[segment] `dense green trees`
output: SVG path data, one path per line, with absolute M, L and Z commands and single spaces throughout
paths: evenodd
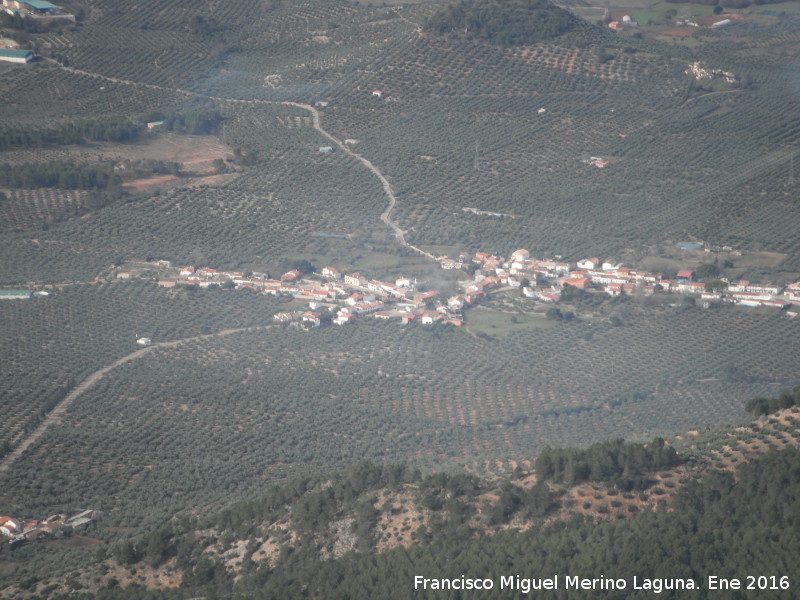
M 108 165 L 84 165 L 63 161 L 52 161 L 44 163 L 31 163 L 19 165 L 0 164 L 0 186 L 16 188 L 58 187 L 64 189 L 90 189 L 94 188 L 103 189 L 121 184 L 119 178 Z
M 171 599 L 197 596 L 212 597 L 271 599 L 316 598 L 357 600 L 363 598 L 419 599 L 421 592 L 414 589 L 414 576 L 456 578 L 462 575 L 493 579 L 494 587 L 490 593 L 473 592 L 476 598 L 519 598 L 522 590 L 500 584 L 500 577 L 518 574 L 523 577 L 559 577 L 559 589 L 540 592 L 536 596 L 550 600 L 594 598 L 650 598 L 654 592 L 633 590 L 634 576 L 641 586 L 643 578 L 692 581 L 695 591 L 663 589 L 657 597 L 669 599 L 743 598 L 760 593 L 776 600 L 795 599 L 800 549 L 800 454 L 796 449 L 770 453 L 737 469 L 737 473 L 715 472 L 687 485 L 677 494 L 671 511 L 642 511 L 629 518 L 596 523 L 579 517 L 522 532 L 506 531 L 469 540 L 457 530 L 430 543 L 398 548 L 378 555 L 350 553 L 337 560 L 321 561 L 309 551 L 285 552 L 270 566 L 248 566 L 237 578 L 196 544 L 190 555 L 179 553 L 182 568 L 186 570 L 181 590 L 146 591 L 137 587 L 103 589 L 95 594 L 79 594 L 70 598 Z M 625 589 L 567 590 L 565 575 L 589 578 L 602 576 L 625 580 Z M 711 590 L 707 580 L 710 575 L 740 578 L 743 588 L 752 582 L 754 589 L 749 594 Z M 466 596 L 441 591 L 441 597 L 457 598 Z M 759 575 L 768 588 L 760 591 Z M 504 490 L 503 496 L 510 496 L 515 490 Z M 149 541 L 159 547 L 157 536 Z
M 745 409 L 754 416 L 757 417 L 770 414 L 782 409 L 788 408 L 800 404 L 800 386 L 795 386 L 791 391 L 787 390 L 783 390 L 777 397 L 769 398 L 753 398 L 746 403 Z
M 39 146 L 45 144 L 70 144 L 81 143 L 86 140 L 97 141 L 127 141 L 136 138 L 140 130 L 140 125 L 124 117 L 107 117 L 92 119 L 81 119 L 65 123 L 49 125 L 44 127 L 34 127 L 21 125 L 0 127 L 0 149 L 15 146 Z
M 503 46 L 511 46 L 532 43 L 557 36 L 573 28 L 578 19 L 567 11 L 557 7 L 546 0 L 462 0 L 457 4 L 453 5 L 429 18 L 425 28 L 436 33 L 451 33 L 484 40 Z
M 539 455 L 535 464 L 537 475 L 541 478 L 570 485 L 586 481 L 602 481 L 612 483 L 624 489 L 629 489 L 645 487 L 649 481 L 645 474 L 656 469 L 673 466 L 679 461 L 676 451 L 661 438 L 656 438 L 649 444 L 627 443 L 620 439 L 595 444 L 585 449 L 545 448 Z

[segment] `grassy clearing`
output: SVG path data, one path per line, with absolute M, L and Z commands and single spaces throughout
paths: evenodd
M 400 261 L 399 257 L 396 255 L 377 252 L 372 252 L 355 261 L 352 265 L 356 268 L 365 270 L 372 269 L 383 269 L 397 266 Z
M 649 7 L 652 11 L 657 11 L 661 14 L 671 10 L 676 10 L 678 16 L 705 16 L 713 14 L 713 6 L 687 3 L 678 4 L 665 2 L 660 2 Z
M 737 257 L 734 262 L 737 267 L 776 267 L 787 258 L 787 254 L 774 252 L 753 252 L 749 253 L 744 253 L 741 257 Z
M 542 315 L 529 313 L 521 314 L 512 314 L 480 307 L 476 307 L 464 311 L 468 330 L 477 334 L 497 335 L 504 336 L 513 331 L 518 331 L 534 329 L 548 329 L 555 326 L 556 322 L 548 320 Z

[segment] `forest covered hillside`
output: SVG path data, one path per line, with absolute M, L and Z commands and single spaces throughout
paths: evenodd
M 421 583 L 418 579 L 472 579 L 493 584 L 491 592 L 472 591 L 482 597 L 511 598 L 548 580 L 561 582 L 556 589 L 548 588 L 547 598 L 643 598 L 656 592 L 665 598 L 685 598 L 688 590 L 698 598 L 741 597 L 719 592 L 713 579 L 739 577 L 743 587 L 778 598 L 794 598 L 797 582 L 798 502 L 800 498 L 800 457 L 796 436 L 781 440 L 784 424 L 798 424 L 796 407 L 741 427 L 704 434 L 680 452 L 658 439 L 646 444 L 612 441 L 581 449 L 558 449 L 540 454 L 535 471 L 520 470 L 508 477 L 485 479 L 466 474 L 424 474 L 400 465 L 381 466 L 365 462 L 345 472 L 297 481 L 208 516 L 186 514 L 155 530 L 108 546 L 97 546 L 91 566 L 83 564 L 62 575 L 30 578 L 4 590 L 10 598 L 60 597 L 63 592 L 79 598 L 182 598 L 197 597 L 264 598 L 306 597 L 319 598 L 418 597 Z M 576 588 L 575 580 L 598 579 L 613 587 Z M 753 434 L 770 441 L 761 450 L 751 443 Z M 731 446 L 740 456 L 729 462 Z M 25 549 L 33 557 L 40 553 L 32 546 Z M 553 466 L 569 465 L 566 473 Z

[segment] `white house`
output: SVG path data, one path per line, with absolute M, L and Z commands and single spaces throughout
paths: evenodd
M 325 266 L 321 272 L 323 277 L 330 279 L 339 279 L 340 275 L 339 271 L 334 267 L 330 266 Z
M 581 260 L 577 262 L 577 268 L 585 270 L 594 270 L 599 266 L 600 262 L 598 258 L 594 257 L 595 258 L 588 258 Z

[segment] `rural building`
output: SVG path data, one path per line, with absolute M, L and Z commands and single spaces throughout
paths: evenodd
M 383 91 L 379 90 L 374 90 L 372 93 L 373 97 L 380 98 L 378 99 L 383 98 Z
M 319 147 L 319 152 L 322 153 L 328 153 L 333 152 L 333 147 L 329 146 L 323 146 Z
M 679 283 L 689 282 L 694 280 L 695 275 L 694 270 L 688 269 L 684 269 L 677 272 L 676 279 Z
M 0 533 L 9 536 L 14 535 L 19 529 L 19 522 L 11 517 L 7 516 L 2 516 L 0 519 Z
M 594 257 L 592 258 L 588 258 L 577 262 L 577 267 L 580 269 L 589 270 L 593 270 L 597 268 L 600 264 L 599 258 Z
M 525 249 L 519 249 L 511 253 L 511 258 L 513 262 L 518 260 L 522 261 L 526 260 L 530 258 L 530 252 Z
M 152 122 L 148 122 L 146 125 L 147 129 L 151 131 L 156 131 L 162 129 L 166 126 L 164 121 L 154 121 Z
M 28 290 L 19 290 L 11 289 L 9 290 L 0 290 L 0 300 L 9 299 L 29 299 L 31 296 L 31 292 Z
M 3 0 L 3 8 L 8 14 L 15 15 L 19 15 L 25 17 L 42 18 L 46 17 L 64 19 L 75 21 L 75 16 L 66 12 L 59 7 L 45 0 Z
M 35 56 L 31 50 L 10 49 L 0 49 L 0 60 L 8 62 L 21 63 L 25 63 L 30 62 Z
M 141 337 L 137 339 L 137 344 L 144 346 L 150 345 L 152 341 L 150 338 L 146 337 Z

